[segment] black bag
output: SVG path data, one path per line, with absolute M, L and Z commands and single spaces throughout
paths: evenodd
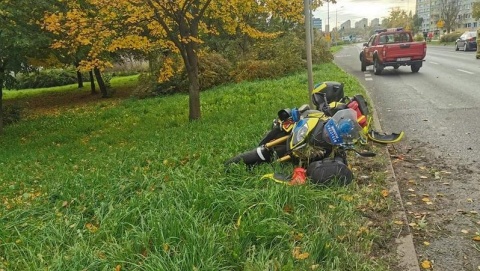
M 353 179 L 353 174 L 351 170 L 343 162 L 341 158 L 331 159 L 333 158 L 325 158 L 325 159 L 318 161 L 313 162 L 308 166 L 307 171 L 307 175 L 310 180 L 313 184 L 322 185 L 347 185 L 351 183 Z
M 335 102 L 339 102 L 344 96 L 344 84 L 339 82 L 331 81 L 328 81 L 316 84 L 312 92 L 312 96 L 313 104 L 316 105 L 317 109 L 321 110 L 325 103 L 324 98 L 325 97 L 328 103 Z

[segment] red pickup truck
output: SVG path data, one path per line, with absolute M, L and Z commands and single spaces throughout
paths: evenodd
M 360 54 L 361 68 L 362 71 L 366 71 L 366 66 L 373 65 L 374 74 L 378 75 L 382 73 L 383 69 L 387 66 L 393 66 L 395 70 L 402 66 L 410 66 L 413 73 L 418 72 L 421 67 L 426 55 L 426 42 L 417 42 L 413 41 L 411 32 L 402 30 L 404 28 L 394 28 L 388 29 L 377 30 L 375 34 L 371 36 L 368 42 L 363 44 L 363 49 Z

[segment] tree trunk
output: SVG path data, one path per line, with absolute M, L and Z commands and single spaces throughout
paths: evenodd
M 84 84 L 83 86 L 83 77 L 81 72 L 79 71 L 75 72 L 77 73 L 77 76 L 78 88 L 83 88 Z
M 77 78 L 78 88 L 83 88 L 84 84 L 83 86 L 83 78 L 82 74 L 78 69 L 79 63 L 77 62 L 75 62 L 75 67 L 77 68 L 76 75 L 77 73 Z
M 192 44 L 186 46 L 187 53 L 186 68 L 190 84 L 189 89 L 189 120 L 196 120 L 201 118 L 200 101 L 200 88 L 198 70 L 198 56 Z
M 188 78 L 190 83 L 189 90 L 189 121 L 200 119 L 201 118 L 200 97 L 199 71 L 198 62 L 198 45 L 195 41 L 191 41 L 181 46 L 181 52 L 183 49 L 182 55 L 186 68 Z M 198 37 L 198 22 L 189 25 L 186 21 L 181 21 L 179 25 L 181 36 L 189 36 Z
M 93 73 L 93 72 L 91 69 L 89 72 L 89 76 L 91 84 L 91 94 L 93 95 L 97 93 L 95 85 L 95 79 Z
M 109 97 L 109 94 L 106 86 L 101 74 L 100 70 L 96 67 L 95 66 L 94 71 L 95 77 L 98 83 L 100 90 L 100 91 L 102 94 L 102 98 L 106 98 Z

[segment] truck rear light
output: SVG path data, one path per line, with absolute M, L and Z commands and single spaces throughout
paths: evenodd
M 472 37 L 468 39 L 468 41 L 473 42 L 475 41 L 475 37 Z

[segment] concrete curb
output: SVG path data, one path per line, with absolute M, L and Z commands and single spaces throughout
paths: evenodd
M 397 245 L 397 257 L 399 265 L 398 267 L 402 270 L 409 271 L 420 271 L 420 268 L 416 251 L 414 245 L 413 238 L 412 234 L 408 225 L 408 220 L 399 188 L 395 175 L 392 164 L 390 158 L 389 160 L 388 170 L 391 174 L 390 188 L 390 192 L 395 195 L 396 199 L 400 206 L 400 211 L 398 211 L 397 216 L 401 218 L 403 222 L 404 222 L 408 232 L 405 234 L 396 238 L 395 242 Z M 389 153 L 387 148 L 388 155 Z
M 388 164 L 387 169 L 390 174 L 390 193 L 394 195 L 396 199 L 400 206 L 400 211 L 397 212 L 396 217 L 401 218 L 405 225 L 407 232 L 401 236 L 397 237 L 395 241 L 397 245 L 396 252 L 397 250 L 398 269 L 404 271 L 420 271 L 420 266 L 418 260 L 417 254 L 415 248 L 412 234 L 408 225 L 409 224 L 405 209 L 398 184 L 390 157 L 388 159 L 389 163 Z M 374 123 L 374 127 L 379 127 L 381 132 L 382 130 L 375 110 L 372 110 L 373 117 Z M 386 153 L 390 155 L 387 147 L 385 147 Z M 375 108 L 372 101 L 370 99 L 369 103 L 372 103 L 372 107 Z

